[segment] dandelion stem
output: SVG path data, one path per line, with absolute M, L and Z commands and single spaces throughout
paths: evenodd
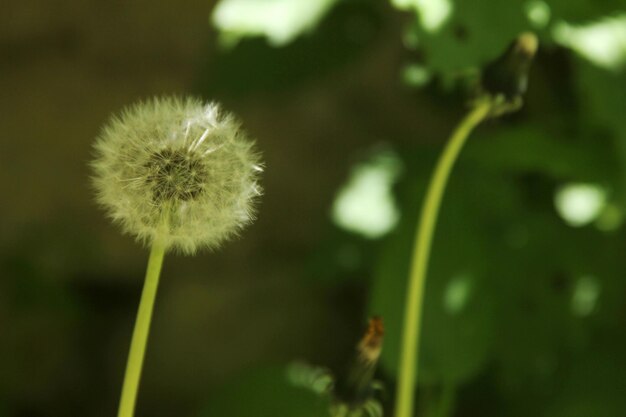
M 153 309 L 162 265 L 165 251 L 165 245 L 161 242 L 155 241 L 152 246 L 149 258 L 145 280 L 138 311 L 129 352 L 118 414 L 118 417 L 133 417 L 137 395 L 150 327 Z
M 491 108 L 491 100 L 480 100 L 459 124 L 452 134 L 437 164 L 431 179 L 423 205 L 420 220 L 417 228 L 408 287 L 406 295 L 404 325 L 402 336 L 401 354 L 399 366 L 399 377 L 395 408 L 395 417 L 412 417 L 414 401 L 414 395 L 417 378 L 417 360 L 419 352 L 419 341 L 424 290 L 427 267 L 433 235 L 443 194 L 450 174 L 458 155 L 471 131 L 488 116 Z

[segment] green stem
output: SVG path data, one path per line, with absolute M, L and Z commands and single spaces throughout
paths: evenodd
M 165 245 L 159 242 L 154 242 L 149 257 L 146 275 L 132 338 L 123 385 L 118 414 L 118 417 L 133 417 L 139 384 L 150 326 L 155 299 L 162 265 L 165 252 Z
M 471 131 L 483 120 L 487 117 L 491 108 L 490 100 L 485 100 L 478 103 L 459 124 L 451 136 L 438 162 L 433 175 L 424 201 L 415 241 L 408 287 L 406 295 L 404 325 L 402 336 L 402 343 L 399 367 L 399 383 L 396 395 L 395 417 L 412 417 L 415 387 L 417 378 L 417 363 L 424 287 L 428 261 L 430 252 L 433 234 L 437 219 L 440 205 L 448 178 L 459 153 Z

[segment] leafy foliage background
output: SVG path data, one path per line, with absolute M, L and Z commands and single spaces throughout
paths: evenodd
M 300 359 L 341 372 L 368 314 L 381 314 L 386 322 L 386 338 L 378 376 L 388 388 L 382 399 L 388 413 L 392 402 L 406 278 L 416 219 L 430 171 L 447 134 L 463 112 L 467 79 L 523 30 L 534 30 L 542 40 L 522 112 L 481 126 L 471 139 L 452 177 L 439 223 L 427 287 L 418 407 L 420 416 L 438 415 L 444 392 L 455 392 L 452 416 L 620 417 L 626 407 L 626 302 L 624 213 L 626 176 L 626 75 L 623 62 L 611 70 L 597 65 L 560 43 L 553 30 L 558 24 L 587 25 L 626 13 L 624 1 L 550 0 L 548 22 L 540 28 L 528 18 L 528 1 L 451 1 L 451 13 L 438 30 L 427 30 L 422 23 L 419 0 L 400 5 L 378 0 L 303 0 L 317 11 L 304 20 L 293 0 L 273 0 L 274 5 L 289 1 L 294 10 L 291 35 L 279 39 L 262 35 L 274 27 L 267 18 L 254 29 L 220 30 L 212 14 L 230 1 L 177 3 L 139 0 L 111 3 L 28 1 L 10 1 L 0 16 L 0 228 L 0 416 L 102 416 L 114 414 L 146 253 L 108 224 L 93 202 L 87 166 L 92 139 L 109 113 L 138 98 L 163 93 L 190 93 L 218 100 L 238 114 L 263 151 L 267 169 L 259 221 L 237 242 L 217 253 L 166 259 L 137 416 L 320 416 L 327 404 L 307 390 L 288 382 L 289 363 Z M 354 166 L 382 150 L 393 150 L 402 168 L 392 192 L 401 217 L 394 229 L 380 239 L 368 239 L 338 227 L 331 217 L 333 201 Z M 555 192 L 568 183 L 594 183 L 609 191 L 604 215 L 618 216 L 610 231 L 594 223 L 573 228 L 560 217 L 554 205 Z M 598 294 L 590 311 L 582 315 L 574 307 L 582 285 L 590 282 Z M 463 290 L 461 307 L 451 309 L 448 299 L 452 287 Z M 242 12 L 256 0 L 231 0 Z M 417 82 L 406 74 L 416 67 L 423 76 Z

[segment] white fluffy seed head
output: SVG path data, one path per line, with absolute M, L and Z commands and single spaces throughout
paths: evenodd
M 109 215 L 128 233 L 148 244 L 157 241 L 190 255 L 200 248 L 215 248 L 238 232 L 254 219 L 254 204 L 261 191 L 256 181 L 262 169 L 258 154 L 237 121 L 231 115 L 223 113 L 216 103 L 206 104 L 195 98 L 157 98 L 129 107 L 106 124 L 95 144 L 96 158 L 92 165 L 95 172 L 93 180 L 99 201 L 107 210 Z

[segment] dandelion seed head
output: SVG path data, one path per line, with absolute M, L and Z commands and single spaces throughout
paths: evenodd
M 103 205 L 112 219 L 126 232 L 149 244 L 158 239 L 171 248 L 190 254 L 201 248 L 215 248 L 236 234 L 254 219 L 254 204 L 261 191 L 257 181 L 262 168 L 258 153 L 234 116 L 224 113 L 216 103 L 206 104 L 195 98 L 156 98 L 129 107 L 106 124 L 95 144 L 96 158 L 92 165 L 95 174 L 93 179 L 99 203 Z

